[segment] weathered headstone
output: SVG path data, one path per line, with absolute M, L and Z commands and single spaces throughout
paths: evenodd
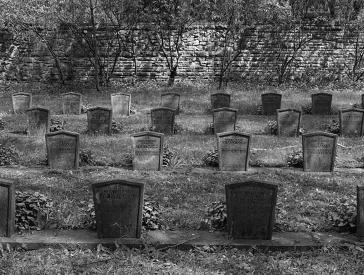
M 348 109 L 340 110 L 340 125 L 341 135 L 346 136 L 362 136 L 363 134 L 364 109 L 358 109 L 354 108 L 352 109 Z
M 88 132 L 88 133 L 97 134 L 110 134 L 111 132 L 112 118 L 112 110 L 107 108 L 99 107 L 95 107 L 87 110 Z
M 112 107 L 113 117 L 122 116 L 128 116 L 130 115 L 131 95 L 126 93 L 113 93 L 115 94 L 111 94 L 111 103 Z
M 218 92 L 219 93 L 215 93 L 211 94 L 211 102 L 212 110 L 222 108 L 229 108 L 230 106 L 231 95 L 226 93 L 222 93 Z
M 31 107 L 32 101 L 32 96 L 30 93 L 26 93 L 20 92 L 22 93 L 16 93 L 12 95 L 12 99 L 13 111 L 15 114 L 23 113 Z
M 140 238 L 141 234 L 142 211 L 143 207 L 144 183 L 121 180 L 110 181 L 92 184 L 97 230 L 98 238 Z
M 163 146 L 164 134 L 159 133 L 155 132 L 148 131 L 142 132 L 133 135 L 133 170 L 161 170 L 162 165 L 163 161 Z
M 264 115 L 274 115 L 276 114 L 276 110 L 281 108 L 281 100 L 282 96 L 281 94 L 273 93 L 266 93 L 261 95 L 262 107 L 262 111 Z
M 363 241 L 364 239 L 364 185 L 360 186 L 357 186 L 357 235 L 359 238 L 359 239 Z
M 63 104 L 63 114 L 79 115 L 81 113 L 81 109 L 82 95 L 78 93 L 69 92 L 71 93 L 62 94 Z
M 213 122 L 214 132 L 215 134 L 223 132 L 228 132 L 235 131 L 237 118 L 237 111 L 236 109 L 228 108 L 220 108 L 218 109 L 214 109 L 213 112 Z
M 78 169 L 79 163 L 79 134 L 66 131 L 56 131 L 58 132 L 50 133 L 46 134 L 46 140 L 47 154 L 48 164 L 50 168 L 55 169 Z
M 269 240 L 271 239 L 275 216 L 275 210 L 277 198 L 278 185 L 269 183 L 257 181 L 247 181 L 239 183 L 229 184 L 225 185 L 226 194 L 227 216 L 227 228 L 229 236 L 235 239 L 262 239 Z
M 303 158 L 304 160 L 304 171 L 311 172 L 333 172 L 336 153 L 337 139 L 337 135 L 329 133 L 323 132 L 315 132 L 302 135 Z
M 175 110 L 176 114 L 179 114 L 180 108 L 180 95 L 179 93 L 171 92 L 161 93 L 161 106 L 164 107 L 170 108 Z
M 325 115 L 330 114 L 331 110 L 332 99 L 332 95 L 327 93 L 317 93 L 311 95 L 312 103 L 312 111 L 311 109 L 312 114 L 317 115 Z
M 0 179 L 0 237 L 10 237 L 14 233 L 15 221 L 15 190 L 13 181 L 5 179 Z
M 174 109 L 169 108 L 165 107 L 159 107 L 161 108 L 156 108 L 151 110 L 151 119 L 152 127 L 153 131 L 162 133 L 167 134 L 173 134 L 174 130 L 175 113 Z
M 361 108 L 364 109 L 364 94 L 362 94 L 361 97 Z
M 246 171 L 248 167 L 249 154 L 250 144 L 250 135 L 248 135 L 233 131 L 234 132 L 225 132 L 217 134 L 217 138 L 219 161 L 219 169 L 223 171 Z
M 28 122 L 28 131 L 29 135 L 36 136 L 44 136 L 49 130 L 49 110 L 44 108 L 36 107 L 27 110 Z
M 301 112 L 297 110 L 293 109 L 281 109 L 277 110 L 277 118 L 278 132 L 278 136 L 287 136 L 291 137 L 298 136 L 299 132 L 300 125 L 301 119 Z

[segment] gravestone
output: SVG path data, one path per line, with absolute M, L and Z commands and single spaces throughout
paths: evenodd
M 312 114 L 317 115 L 327 115 L 331 113 L 332 95 L 327 93 L 317 93 L 311 95 L 312 105 L 312 111 L 311 109 Z
M 363 241 L 364 239 L 364 186 L 357 186 L 357 235 L 359 238 L 359 239 Z
M 10 237 L 14 233 L 15 221 L 15 190 L 13 181 L 5 179 L 0 179 L 0 237 Z
M 63 114 L 77 115 L 81 114 L 81 109 L 82 95 L 78 93 L 69 92 L 71 93 L 62 94 L 63 106 Z
M 122 93 L 113 93 L 115 94 L 111 94 L 111 103 L 112 107 L 113 117 L 122 116 L 129 116 L 130 114 L 131 96 L 130 94 Z
M 162 93 L 161 96 L 161 106 L 164 107 L 170 108 L 175 110 L 176 114 L 179 114 L 180 108 L 180 94 L 172 92 L 168 92 L 166 93 Z
M 167 134 L 172 134 L 174 133 L 174 129 L 175 113 L 174 109 L 169 108 L 165 107 L 159 107 L 161 108 L 156 108 L 151 110 L 151 117 L 152 129 L 153 131 L 162 133 Z
M 262 107 L 262 111 L 264 115 L 274 115 L 276 114 L 276 110 L 281 108 L 281 100 L 282 96 L 281 94 L 273 93 L 266 93 L 261 95 Z
M 298 136 L 299 132 L 300 125 L 301 119 L 301 112 L 297 110 L 293 109 L 281 109 L 277 110 L 277 118 L 278 132 L 278 136 L 284 136 L 293 137 Z
M 361 108 L 364 109 L 364 94 L 362 94 L 361 97 Z
M 269 183 L 257 181 L 247 181 L 238 183 L 230 184 L 225 185 L 227 212 L 227 228 L 229 236 L 235 239 L 260 239 L 269 240 L 271 239 L 275 216 L 275 210 L 277 198 L 278 185 Z
M 336 153 L 337 139 L 337 135 L 329 133 L 323 132 L 315 132 L 302 135 L 303 158 L 304 160 L 304 171 L 311 172 L 333 172 Z
M 51 169 L 78 169 L 79 163 L 79 134 L 66 131 L 56 131 L 58 132 L 50 133 L 46 134 L 46 140 L 47 154 L 48 164 Z
M 23 113 L 31 107 L 32 101 L 32 96 L 30 93 L 26 93 L 20 92 L 22 93 L 16 93 L 12 95 L 12 99 L 13 111 L 15 114 Z
M 223 171 L 246 171 L 248 167 L 249 154 L 250 144 L 250 135 L 243 134 L 238 132 L 226 132 L 217 134 L 217 139 L 219 159 L 219 169 Z
M 140 238 L 141 234 L 144 187 L 143 183 L 121 180 L 114 180 L 105 182 L 97 183 L 92 185 L 97 227 L 97 232 L 98 238 Z
M 164 134 L 159 133 L 155 132 L 148 131 L 142 132 L 133 135 L 133 170 L 161 170 L 162 165 L 163 161 L 163 148 Z
M 99 107 L 95 107 L 87 110 L 88 132 L 88 133 L 97 134 L 111 134 L 112 114 L 112 110 L 107 108 Z
M 237 118 L 237 111 L 236 109 L 228 108 L 221 108 L 213 110 L 213 122 L 214 132 L 215 134 L 223 132 L 228 132 L 235 131 Z
M 359 109 L 354 108 L 350 109 L 340 110 L 340 125 L 341 135 L 346 136 L 355 136 L 359 137 L 363 135 L 363 127 L 364 109 Z
M 231 95 L 226 93 L 222 93 L 218 92 L 219 93 L 215 93 L 211 94 L 211 102 L 212 110 L 222 108 L 229 108 L 230 106 Z
M 34 136 L 44 136 L 49 130 L 49 110 L 44 108 L 35 107 L 27 110 L 28 122 L 28 134 Z

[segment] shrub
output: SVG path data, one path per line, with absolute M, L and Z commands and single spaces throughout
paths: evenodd
M 213 202 L 212 205 L 207 208 L 207 213 L 205 218 L 203 222 L 205 224 L 209 227 L 210 230 L 217 230 L 221 231 L 226 230 L 227 220 L 227 216 L 226 203 L 223 201 L 219 201 L 217 202 Z
M 50 120 L 50 132 L 54 132 L 59 131 L 64 129 L 64 121 L 58 119 L 52 118 Z
M 44 195 L 37 192 L 33 193 L 27 192 L 16 191 L 16 210 L 15 225 L 16 229 L 20 231 L 27 230 L 39 230 L 43 229 L 48 220 L 53 204 L 52 200 Z
M 208 152 L 202 159 L 203 163 L 207 166 L 213 167 L 217 167 L 219 166 L 219 162 L 218 151 L 216 150 L 215 150 Z
M 173 128 L 174 134 L 180 133 L 185 130 L 183 128 L 180 124 L 174 123 L 174 130 Z
M 260 105 L 257 105 L 256 112 L 257 115 L 262 115 L 263 113 L 263 108 L 262 104 L 258 104 Z
M 278 124 L 276 120 L 269 120 L 267 123 L 267 125 L 265 129 L 265 132 L 268 134 L 273 135 L 277 135 L 278 133 Z
M 123 127 L 122 123 L 118 122 L 114 120 L 112 120 L 111 131 L 113 134 L 117 134 L 122 132 L 123 128 Z
M 312 114 L 312 107 L 311 103 L 309 103 L 304 105 L 300 108 L 302 109 L 302 114 Z
M 1 117 L 0 120 L 0 130 L 4 130 L 5 128 L 6 123 L 5 122 Z
M 162 229 L 163 225 L 160 218 L 160 210 L 159 205 L 157 202 L 148 200 L 144 200 L 143 211 L 142 225 L 144 229 L 149 230 L 153 230 Z
M 168 146 L 164 146 L 163 149 L 163 166 L 170 166 L 172 158 L 175 156 L 175 152 L 171 151 Z
M 19 164 L 19 160 L 20 160 L 18 152 L 14 146 L 13 145 L 7 146 L 0 144 L 0 166 L 13 165 Z
M 209 125 L 205 128 L 204 133 L 204 134 L 209 135 L 215 134 L 214 133 L 214 127 L 213 123 L 209 123 Z
M 356 229 L 356 204 L 354 198 L 350 198 L 340 197 L 342 198 L 337 198 L 329 203 L 329 211 L 326 212 L 330 221 L 332 221 L 332 225 L 340 232 L 348 231 L 353 233 Z
M 136 110 L 137 110 L 135 106 L 134 105 L 130 105 L 130 114 L 133 115 L 131 114 L 136 114 Z
M 326 131 L 330 133 L 337 134 L 339 135 L 341 131 L 340 130 L 340 123 L 338 121 L 334 120 L 332 120 L 332 121 L 324 125 L 325 132 Z
M 79 160 L 80 166 L 83 166 L 88 165 L 92 166 L 96 165 L 96 162 L 92 155 L 92 151 L 90 150 L 81 150 L 79 154 Z
M 303 152 L 301 151 L 295 151 L 291 153 L 290 153 L 287 158 L 287 164 L 289 167 L 302 168 L 303 168 Z
M 83 103 L 85 104 L 81 104 L 81 112 L 82 114 L 87 113 L 87 110 L 93 106 L 87 103 Z

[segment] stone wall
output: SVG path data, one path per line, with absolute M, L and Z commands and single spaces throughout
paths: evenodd
M 310 37 L 310 41 L 299 50 L 287 74 L 290 79 L 298 79 L 313 80 L 317 78 L 340 79 L 347 76 L 346 72 L 353 64 L 355 48 L 355 32 L 346 31 L 341 27 L 324 24 L 319 26 L 315 25 L 306 25 L 301 36 L 291 30 L 278 30 L 272 26 L 258 26 L 247 35 L 248 46 L 233 65 L 230 74 L 230 79 L 242 79 L 275 81 L 277 77 L 277 70 L 280 61 L 286 57 L 285 52 L 290 53 L 300 37 Z M 36 81 L 52 81 L 58 79 L 58 72 L 53 58 L 44 44 L 36 40 L 26 41 L 17 46 L 12 44 L 10 35 L 5 31 L 0 31 L 0 79 Z M 180 63 L 176 80 L 213 80 L 218 76 L 222 50 L 221 35 L 223 28 L 219 26 L 209 26 L 197 25 L 192 27 L 189 33 L 185 36 Z M 93 74 L 93 69 L 88 59 L 83 53 L 78 44 L 74 42 L 65 31 L 54 35 L 52 42 L 61 63 L 62 70 L 66 80 L 71 81 L 89 80 Z M 150 47 L 146 43 L 138 58 L 138 79 L 164 80 L 168 78 L 168 71 L 164 57 Z M 117 79 L 133 76 L 134 68 L 132 59 L 125 52 L 118 61 L 113 77 Z

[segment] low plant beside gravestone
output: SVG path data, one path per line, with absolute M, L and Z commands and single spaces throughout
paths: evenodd
M 340 135 L 341 131 L 340 129 L 340 125 L 339 121 L 335 120 L 332 120 L 332 121 L 323 125 L 324 131 L 334 134 Z
M 216 201 L 218 202 L 214 202 L 207 208 L 207 212 L 205 218 L 201 223 L 201 227 L 204 229 L 222 231 L 226 230 L 227 222 L 227 215 L 226 202 L 224 201 Z
M 1 117 L 0 120 L 0 130 L 4 130 L 5 128 L 6 123 L 5 122 Z
M 308 103 L 306 104 L 302 106 L 301 105 L 302 114 L 312 114 L 312 104 L 310 103 Z
M 19 154 L 15 147 L 12 145 L 8 146 L 0 144 L 0 166 L 15 165 L 19 164 L 20 159 Z
M 219 167 L 219 161 L 218 150 L 215 149 L 215 150 L 207 152 L 206 155 L 203 156 L 202 161 L 204 165 L 211 167 Z
M 270 135 L 277 135 L 278 133 L 278 124 L 276 120 L 270 120 L 267 122 L 267 126 L 265 128 L 265 133 L 266 133 Z
M 96 161 L 93 157 L 92 152 L 91 150 L 80 150 L 79 157 L 79 164 L 80 166 L 84 166 L 88 165 L 90 166 L 94 166 L 96 165 Z
M 123 128 L 123 126 L 121 122 L 118 122 L 114 120 L 112 120 L 111 131 L 113 134 L 117 134 L 122 132 Z
M 325 212 L 328 218 L 332 223 L 334 229 L 339 232 L 349 232 L 354 233 L 356 230 L 356 201 L 354 197 L 346 197 L 344 196 L 339 199 L 338 198 L 330 199 L 328 208 Z
M 287 156 L 287 166 L 290 167 L 299 168 L 303 168 L 303 154 L 302 150 L 298 150 L 300 151 L 295 151 L 291 153 Z
M 64 130 L 64 124 L 65 124 L 64 120 L 54 119 L 56 118 L 51 118 L 50 121 L 50 127 L 49 132 L 54 132 Z

